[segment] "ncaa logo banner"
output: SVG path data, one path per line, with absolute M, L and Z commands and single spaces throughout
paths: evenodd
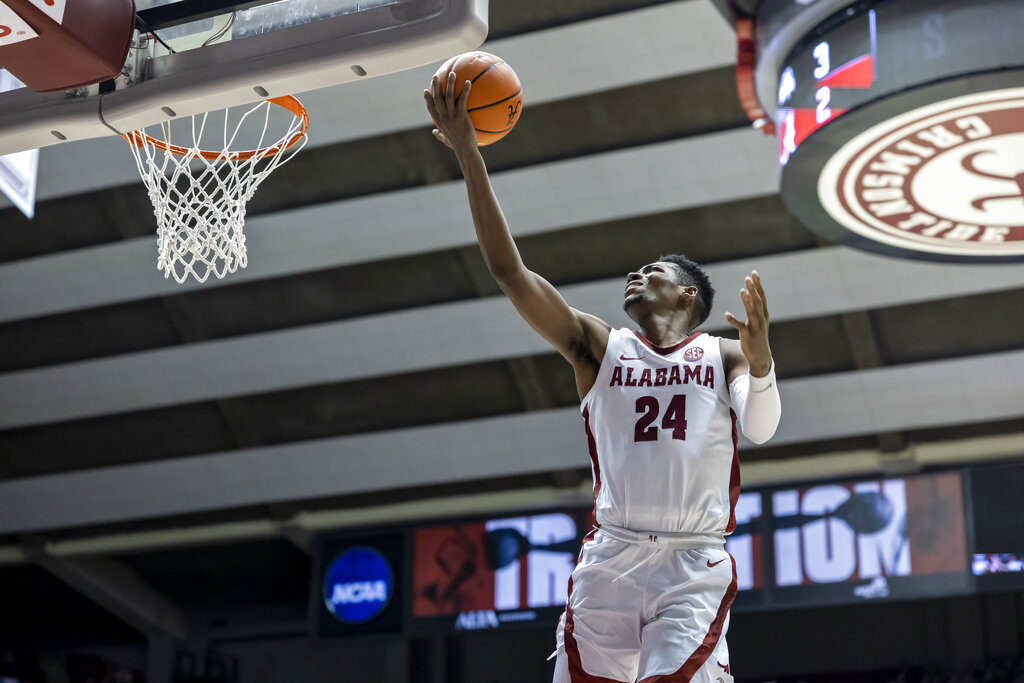
M 353 625 L 367 623 L 382 613 L 390 601 L 394 586 L 393 571 L 387 558 L 377 550 L 367 547 L 356 547 L 343 552 L 332 560 L 325 573 L 323 585 L 323 598 L 328 611 L 341 622 Z

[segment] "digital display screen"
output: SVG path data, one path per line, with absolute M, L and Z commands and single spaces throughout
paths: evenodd
M 737 525 L 736 530 L 726 538 L 726 549 L 735 559 L 738 593 L 732 609 L 742 611 L 745 607 L 761 605 L 765 600 L 764 589 L 766 585 L 765 571 L 768 548 L 764 524 L 765 519 L 763 501 L 765 496 L 760 492 L 744 492 L 738 497 L 735 509 Z
M 737 530 L 726 539 L 726 549 L 735 559 L 738 589 L 733 611 L 919 597 L 965 593 L 972 590 L 961 475 L 959 471 L 902 478 L 866 480 L 743 492 L 736 501 Z M 409 632 L 414 634 L 531 626 L 553 628 L 565 605 L 568 583 L 585 534 L 591 527 L 590 510 L 579 509 L 421 527 L 413 531 Z
M 1014 464 L 972 469 L 970 473 L 970 485 L 974 514 L 975 536 L 974 553 L 994 554 L 1003 553 L 1024 554 L 1024 506 L 1020 496 L 1024 489 L 1024 465 Z
M 986 591 L 1007 590 L 1024 588 L 1024 505 L 1021 501 L 1021 493 L 1024 489 L 1024 465 L 1013 464 L 971 469 L 970 481 L 974 526 L 974 546 L 972 550 L 971 565 L 979 590 Z
M 832 16 L 800 40 L 784 61 L 778 76 L 775 125 L 779 146 L 779 162 L 783 167 L 808 136 L 856 107 L 915 87 L 962 75 L 1020 66 L 1020 23 L 1024 18 L 1024 4 L 1013 0 L 977 0 L 939 3 L 932 0 L 868 1 L 862 1 Z
M 879 479 L 786 488 L 741 494 L 736 507 L 737 526 L 725 545 L 736 561 L 739 594 L 734 608 L 756 608 L 784 604 L 795 605 L 845 603 L 882 598 L 905 598 L 970 590 L 966 554 L 967 542 L 961 477 L 957 472 L 893 479 Z
M 769 494 L 773 547 L 774 599 L 783 603 L 843 602 L 884 598 L 905 598 L 969 591 L 966 556 L 967 539 L 963 509 L 962 481 L 958 472 L 895 479 L 875 480 L 775 490 Z
M 726 540 L 726 549 L 735 559 L 738 593 L 732 610 L 739 611 L 945 596 L 1024 585 L 1024 543 L 1024 515 L 1018 493 L 1024 489 L 1024 465 L 970 471 L 968 483 L 959 471 L 883 479 L 877 478 L 746 491 L 739 495 L 735 510 L 737 527 Z M 584 535 L 593 528 L 592 510 L 576 508 L 422 525 L 375 536 L 353 535 L 322 538 L 313 591 L 315 632 L 321 637 L 401 631 L 410 635 L 527 627 L 553 628 L 566 603 L 569 577 L 576 564 Z M 973 517 L 979 542 L 970 543 L 969 521 Z M 965 515 L 965 506 L 973 502 L 972 516 Z
M 828 39 L 823 39 L 796 55 L 780 75 L 776 119 L 780 164 L 784 166 L 800 144 L 814 132 L 864 99 L 863 91 L 870 90 L 877 80 L 877 13 L 872 9 L 849 20 L 829 34 Z
M 982 576 L 996 574 L 1024 574 L 1024 554 L 1019 555 L 1005 553 L 1001 554 L 974 554 L 972 561 L 972 573 L 976 576 Z
M 589 511 L 553 512 L 421 528 L 414 531 L 411 621 L 410 628 L 413 632 L 494 629 L 525 625 L 537 622 L 553 627 L 566 602 L 569 577 L 576 563 L 584 534 L 588 528 Z

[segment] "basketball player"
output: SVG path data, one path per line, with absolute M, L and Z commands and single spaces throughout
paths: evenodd
M 569 583 L 569 599 L 557 632 L 555 682 L 731 682 L 725 635 L 736 588 L 735 562 L 724 549 L 725 535 L 735 528 L 734 506 L 739 493 L 739 470 L 736 454 L 736 421 L 749 439 L 760 444 L 773 436 L 782 412 L 769 344 L 766 296 L 758 274 L 752 271 L 741 291 L 747 322 L 725 313 L 725 320 L 739 332 L 739 342 L 694 332 L 710 312 L 714 291 L 702 268 L 681 256 L 665 256 L 626 276 L 623 309 L 640 330 L 614 329 L 598 318 L 569 307 L 550 283 L 524 266 L 494 194 L 465 104 L 471 83 L 456 100 L 453 73 L 442 96 L 436 76 L 424 95 L 437 139 L 455 151 L 464 175 L 477 238 L 489 271 L 525 320 L 573 366 L 593 467 L 597 527 L 587 536 Z

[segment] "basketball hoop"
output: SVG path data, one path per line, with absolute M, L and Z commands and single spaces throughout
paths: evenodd
M 203 283 L 212 272 L 218 279 L 248 264 L 243 229 L 247 203 L 260 183 L 276 168 L 290 159 L 305 144 L 309 118 L 305 107 L 293 96 L 267 99 L 247 110 L 232 128 L 229 124 L 229 110 L 224 110 L 223 137 L 220 151 L 201 150 L 209 113 L 192 115 L 190 132 L 185 118 L 160 124 L 160 137 L 155 137 L 140 129 L 121 136 L 129 142 L 141 176 L 154 207 L 158 234 L 158 268 L 181 284 L 190 274 Z M 283 135 L 267 147 L 264 143 L 271 120 L 271 103 L 293 114 Z M 231 152 L 247 121 L 261 121 L 263 126 L 253 150 Z M 183 145 L 172 143 L 172 123 L 180 124 L 184 121 L 185 130 L 176 132 Z

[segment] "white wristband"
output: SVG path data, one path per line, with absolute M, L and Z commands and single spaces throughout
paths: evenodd
M 764 377 L 755 377 L 747 373 L 734 379 L 729 388 L 731 399 L 741 430 L 753 442 L 759 444 L 768 440 L 775 432 L 781 416 L 781 403 L 778 391 L 773 360 L 769 373 Z
M 775 369 L 775 364 L 773 358 L 768 374 L 763 377 L 756 377 L 751 374 L 750 376 L 750 393 L 760 393 L 768 389 L 776 382 Z

